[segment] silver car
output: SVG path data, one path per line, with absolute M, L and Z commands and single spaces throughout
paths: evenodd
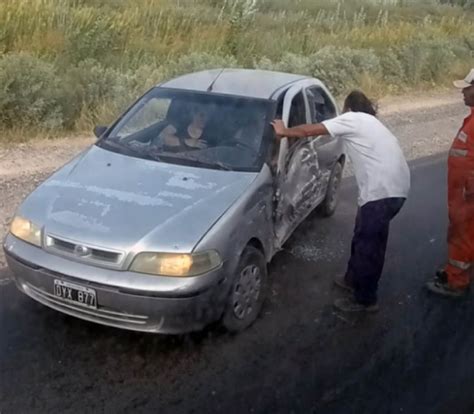
M 329 135 L 297 140 L 277 139 L 269 122 L 280 117 L 290 126 L 324 120 L 338 115 L 337 104 L 320 80 L 297 75 L 264 71 L 224 69 L 204 71 L 183 76 L 152 88 L 110 126 L 96 128 L 97 142 L 52 175 L 27 197 L 18 209 L 4 243 L 4 249 L 17 286 L 26 295 L 55 310 L 96 323 L 138 331 L 166 333 L 182 333 L 201 329 L 211 322 L 220 321 L 229 331 L 239 331 L 249 326 L 259 314 L 268 288 L 267 264 L 301 222 L 316 208 L 326 217 L 334 213 L 345 159 L 340 142 Z

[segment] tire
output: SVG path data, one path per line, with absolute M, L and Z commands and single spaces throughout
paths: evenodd
M 264 256 L 259 250 L 252 246 L 247 246 L 241 256 L 232 285 L 221 322 L 222 325 L 227 331 L 236 333 L 244 330 L 252 324 L 257 318 L 260 312 L 266 296 L 268 284 L 268 276 L 266 262 Z
M 331 176 L 329 180 L 325 198 L 318 208 L 318 214 L 324 217 L 329 217 L 333 215 L 336 211 L 339 199 L 339 188 L 342 180 L 343 168 L 343 164 L 339 161 L 338 161 L 332 171 Z

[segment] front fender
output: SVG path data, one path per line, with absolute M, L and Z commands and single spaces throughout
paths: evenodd
M 267 263 L 271 259 L 274 253 L 273 201 L 273 178 L 270 170 L 266 164 L 259 175 L 244 193 L 219 220 L 200 241 L 194 251 L 201 251 L 215 249 L 219 252 L 223 260 L 229 263 L 228 270 L 236 268 L 243 250 L 251 239 L 258 239 L 262 245 Z

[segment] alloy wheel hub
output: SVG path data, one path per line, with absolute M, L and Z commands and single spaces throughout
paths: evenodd
M 252 312 L 259 297 L 261 284 L 260 271 L 258 267 L 254 265 L 249 265 L 242 270 L 239 276 L 239 279 L 235 286 L 233 294 L 233 303 L 234 315 L 239 319 L 243 319 Z

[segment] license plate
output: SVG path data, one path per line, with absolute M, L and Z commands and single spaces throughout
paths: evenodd
M 81 306 L 95 309 L 97 308 L 96 291 L 92 289 L 79 285 L 67 282 L 61 280 L 55 279 L 54 282 L 54 295 L 64 301 L 77 305 Z

